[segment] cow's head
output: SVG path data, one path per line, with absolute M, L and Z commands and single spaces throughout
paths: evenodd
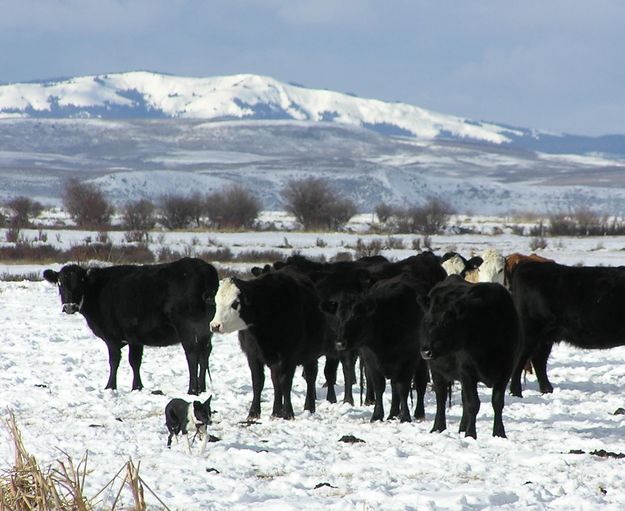
M 462 274 L 466 269 L 466 261 L 460 255 L 456 254 L 451 254 L 448 258 L 443 260 L 441 264 L 447 275 Z
M 215 298 L 216 310 L 213 319 L 210 323 L 210 327 L 213 332 L 220 333 L 230 333 L 235 331 L 247 329 L 250 323 L 249 299 L 242 290 L 243 286 L 243 281 L 235 278 L 226 278 L 221 280 Z
M 357 347 L 367 343 L 370 336 L 374 330 L 374 316 L 376 308 L 374 301 L 367 298 L 359 297 L 352 295 L 348 295 L 343 297 L 340 301 L 336 303 L 336 314 L 338 325 L 338 330 L 335 344 L 335 348 L 340 351 L 357 348 Z
M 495 250 L 488 250 L 482 255 L 483 263 L 479 266 L 478 277 L 478 282 L 495 282 L 503 285 L 504 283 L 505 257 Z
M 461 347 L 467 326 L 466 322 L 469 312 L 462 299 L 455 299 L 449 300 L 447 295 L 441 297 L 431 293 L 426 297 L 421 297 L 417 300 L 424 313 L 420 343 L 421 356 L 427 360 L 450 354 Z
M 43 275 L 44 279 L 49 282 L 58 286 L 62 304 L 62 312 L 69 314 L 73 314 L 81 310 L 85 299 L 85 290 L 89 271 L 77 265 L 65 265 L 59 272 L 50 269 L 44 270 Z

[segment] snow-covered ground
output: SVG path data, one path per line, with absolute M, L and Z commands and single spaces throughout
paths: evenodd
M 269 377 L 264 394 L 263 415 L 258 424 L 244 424 L 251 397 L 250 375 L 235 334 L 215 335 L 211 361 L 213 408 L 217 411 L 210 433 L 221 440 L 209 444 L 204 455 L 186 454 L 180 441 L 167 450 L 163 408 L 171 397 L 186 397 L 187 369 L 181 346 L 145 350 L 142 372 L 145 390 L 131 393 L 131 371 L 125 359 L 120 367 L 118 392 L 104 391 L 108 368 L 105 344 L 91 333 L 81 315 L 62 315 L 57 289 L 44 282 L 0 282 L 0 409 L 4 418 L 13 410 L 26 447 L 45 467 L 68 454 L 77 462 L 88 452 L 87 496 L 97 494 L 129 458 L 140 465 L 140 475 L 170 509 L 187 510 L 320 510 L 625 510 L 625 460 L 593 455 L 598 450 L 625 454 L 625 416 L 613 413 L 625 405 L 621 392 L 625 384 L 625 347 L 602 351 L 584 351 L 564 345 L 555 346 L 548 370 L 556 391 L 550 395 L 540 395 L 534 377 L 529 375 L 523 399 L 507 396 L 504 418 L 508 439 L 493 438 L 489 389 L 480 386 L 482 405 L 478 418 L 477 441 L 457 434 L 461 411 L 459 389 L 455 388 L 453 404 L 448 413 L 448 430 L 441 434 L 430 434 L 436 402 L 431 391 L 426 397 L 426 422 L 403 424 L 393 421 L 370 424 L 371 407 L 326 403 L 321 370 L 316 414 L 303 413 L 305 386 L 298 372 L 294 388 L 294 421 L 269 419 L 272 393 Z M 289 244 L 307 254 L 337 252 L 363 235 L 353 234 L 241 233 L 228 234 L 210 233 L 211 244 L 221 243 L 237 250 L 275 247 L 288 238 Z M 625 265 L 625 238 L 552 238 L 542 254 L 567 264 Z M 490 246 L 509 252 L 529 252 L 530 237 L 481 235 L 432 236 L 433 248 L 441 252 L 452 247 L 463 253 L 478 253 Z M 0 428 L 0 471 L 11 469 L 14 451 L 7 432 Z M 41 270 L 45 267 L 0 265 L 0 274 Z M 386 253 L 395 258 L 409 255 L 412 237 L 406 237 L 406 248 Z M 117 485 L 101 501 L 100 509 L 107 509 L 118 490 Z M 175 242 L 183 234 L 172 233 L 158 242 Z M 360 438 L 362 443 L 340 442 L 345 434 Z M 148 494 L 149 509 L 159 509 L 157 501 Z M 60 242 L 67 244 L 74 234 L 64 232 Z M 210 235 L 190 234 L 201 238 L 200 249 Z

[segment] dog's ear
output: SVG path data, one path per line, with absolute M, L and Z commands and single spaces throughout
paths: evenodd
M 208 410 L 210 410 L 211 400 L 212 400 L 212 396 L 211 394 L 205 402 L 204 402 L 203 406 Z

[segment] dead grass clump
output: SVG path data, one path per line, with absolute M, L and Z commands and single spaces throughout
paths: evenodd
M 83 490 L 86 472 L 86 456 L 76 467 L 67 454 L 64 461 L 58 461 L 58 467 L 54 469 L 42 470 L 35 457 L 28 453 L 25 448 L 13 414 L 11 414 L 5 425 L 13 441 L 15 452 L 14 468 L 0 476 L 0 509 L 20 511 L 25 510 L 59 510 L 86 511 L 94 508 L 83 495 Z
M 23 443 L 20 431 L 16 424 L 14 414 L 10 413 L 4 424 L 12 441 L 15 452 L 15 459 L 13 468 L 0 472 L 0 511 L 90 511 L 101 508 L 102 503 L 101 496 L 105 491 L 113 489 L 119 484 L 119 488 L 110 506 L 105 506 L 112 511 L 119 510 L 147 511 L 145 496 L 146 489 L 158 501 L 162 509 L 170 510 L 147 485 L 139 475 L 139 466 L 135 467 L 131 459 L 126 463 L 103 489 L 90 499 L 83 495 L 87 473 L 87 453 L 76 466 L 68 454 L 62 451 L 63 459 L 57 460 L 55 466 L 43 470 L 36 458 L 27 451 Z M 122 491 L 126 488 L 130 491 L 131 504 L 121 502 Z M 123 473 L 121 484 L 118 483 Z

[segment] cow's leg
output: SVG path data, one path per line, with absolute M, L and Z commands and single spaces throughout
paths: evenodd
M 248 414 L 247 420 L 251 421 L 260 417 L 261 411 L 261 396 L 264 385 L 265 378 L 264 369 L 264 364 L 258 359 L 252 356 L 248 355 L 247 358 L 248 365 L 250 369 L 252 382 L 253 396 L 252 402 Z
M 400 422 L 411 422 L 411 414 L 408 405 L 408 397 L 410 390 L 410 386 L 412 378 L 412 371 L 407 371 L 407 373 L 397 380 L 395 384 L 397 396 L 399 401 L 399 412 Z
M 121 350 L 122 344 L 117 342 L 110 342 L 106 341 L 107 346 L 109 355 L 109 378 L 107 383 L 105 389 L 110 389 L 115 390 L 117 387 L 117 383 L 116 379 L 117 373 L 121 359 Z
M 393 377 L 391 380 L 391 402 L 389 414 L 387 418 L 389 421 L 397 417 L 398 417 L 400 409 L 400 397 L 399 393 L 398 384 L 396 380 Z
M 366 391 L 364 405 L 370 405 L 375 404 L 375 384 L 374 379 L 370 373 L 365 363 L 365 369 L 364 369 L 366 385 Z
M 553 387 L 548 378 L 547 373 L 547 362 L 551 352 L 553 344 L 551 341 L 544 341 L 539 343 L 531 357 L 532 362 L 541 393 L 553 393 Z
M 272 417 L 282 417 L 283 405 L 283 392 L 280 375 L 281 371 L 280 363 L 270 367 L 271 376 L 274 392 L 274 396 L 272 413 Z
M 318 370 L 318 363 L 316 359 L 304 365 L 304 376 L 307 387 L 304 409 L 312 413 L 314 413 L 316 409 L 316 381 Z M 336 402 L 336 398 L 333 402 Z
M 282 391 L 283 405 L 281 417 L 285 419 L 290 420 L 294 418 L 294 412 L 291 400 L 291 389 L 296 367 L 295 365 L 281 364 L 281 369 L 279 373 L 280 386 Z
M 536 345 L 536 343 L 533 336 L 526 334 L 524 344 L 524 348 L 515 365 L 511 375 L 510 384 L 510 393 L 517 397 L 522 397 L 521 380 L 521 376 L 532 353 L 533 349 Z
M 133 373 L 133 379 L 132 390 L 141 390 L 143 386 L 140 375 L 140 368 L 142 360 L 143 350 L 144 346 L 140 344 L 129 344 L 129 363 L 132 369 Z
M 383 396 L 386 385 L 386 379 L 382 372 L 372 368 L 370 368 L 369 373 L 373 388 L 375 398 L 374 403 L 374 410 L 371 418 L 371 422 L 382 421 L 384 416 L 383 400 Z
M 189 378 L 188 394 L 193 395 L 198 395 L 200 391 L 198 383 L 198 378 L 199 354 L 200 350 L 199 346 L 200 342 L 195 332 L 187 329 L 182 329 L 179 334 L 180 339 L 181 339 L 187 362 Z
M 506 438 L 502 415 L 504 406 L 506 383 L 493 385 L 491 401 L 494 412 L 493 435 L 494 436 Z
M 476 438 L 476 418 L 480 408 L 480 402 L 477 390 L 477 383 L 474 379 L 467 377 L 461 379 L 462 392 L 463 410 L 459 432 L 465 432 L 465 436 Z
M 199 393 L 206 392 L 206 375 L 209 374 L 209 357 L 212 350 L 212 334 L 209 333 L 198 337 L 198 360 L 199 364 L 198 385 L 198 389 Z
M 434 423 L 431 432 L 443 432 L 446 428 L 446 413 L 445 408 L 448 395 L 449 382 L 441 375 L 434 370 L 432 370 L 432 378 L 436 399 L 436 411 Z
M 345 386 L 343 402 L 354 405 L 353 391 L 352 390 L 353 385 L 356 381 L 355 368 L 355 364 L 357 356 L 357 353 L 353 351 L 349 351 L 341 353 L 341 362 Z
M 338 367 L 339 362 L 339 358 L 336 357 L 326 356 L 326 359 L 324 367 L 324 374 L 327 387 L 327 394 L 326 398 L 328 402 L 332 403 L 336 403 L 337 401 L 335 390 L 336 378 Z
M 429 378 L 429 370 L 426 361 L 419 357 L 418 364 L 414 374 L 414 381 L 417 397 L 414 413 L 414 418 L 419 421 L 424 420 L 425 416 L 424 402 L 427 385 Z

